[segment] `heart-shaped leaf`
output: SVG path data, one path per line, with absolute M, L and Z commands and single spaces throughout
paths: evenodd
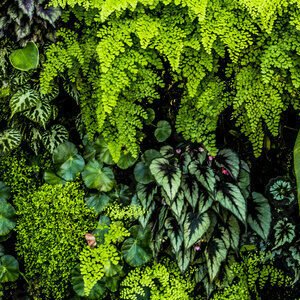
M 233 178 L 237 179 L 239 174 L 240 165 L 240 161 L 237 154 L 231 150 L 229 149 L 223 149 L 218 152 L 216 159 L 216 164 L 220 167 L 224 167 L 230 174 Z
M 163 142 L 168 139 L 171 134 L 172 130 L 170 125 L 169 122 L 162 120 L 164 121 L 160 121 L 157 123 L 157 127 L 154 134 L 158 142 Z
M 247 221 L 250 226 L 259 236 L 265 240 L 267 240 L 269 235 L 272 217 L 271 212 L 270 206 L 267 199 L 261 194 L 259 193 L 253 192 L 252 195 L 252 202 L 251 199 L 249 200 L 248 211 L 248 217 Z
M 178 191 L 181 181 L 181 171 L 178 167 L 171 165 L 167 159 L 163 158 L 160 158 L 153 160 L 150 166 L 150 170 L 156 181 L 164 190 L 169 198 L 172 200 L 174 199 Z
M 13 129 L 8 129 L 1 133 L 0 134 L 0 152 L 5 153 L 6 153 L 15 149 L 20 145 L 22 139 L 22 135 L 19 130 Z
M 19 275 L 19 264 L 18 262 L 13 256 L 9 255 L 5 255 L 0 258 L 0 282 L 2 282 L 2 283 L 15 281 L 18 279 Z
M 0 205 L 0 236 L 6 235 L 7 234 L 14 228 L 16 224 L 14 220 L 13 219 L 15 215 L 15 210 L 13 206 L 5 201 L 2 201 Z
M 103 192 L 107 192 L 111 190 L 114 187 L 115 183 L 113 171 L 108 167 L 103 167 L 103 164 L 100 164 L 97 160 L 93 159 L 86 165 L 82 173 L 82 177 L 84 182 L 87 187 L 92 189 L 96 189 Z
M 36 69 L 39 63 L 39 52 L 37 47 L 35 43 L 33 42 L 28 42 L 26 46 L 22 49 L 15 50 L 10 54 L 9 58 L 12 65 L 15 68 L 22 71 L 28 71 L 32 69 Z

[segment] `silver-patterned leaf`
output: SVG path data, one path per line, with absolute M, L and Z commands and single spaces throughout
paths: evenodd
M 287 243 L 291 243 L 293 240 L 295 236 L 295 225 L 291 224 L 293 223 L 287 222 L 289 221 L 285 219 L 283 220 L 278 221 L 274 228 L 275 230 L 275 248 L 282 246 Z
M 22 139 L 22 135 L 19 130 L 13 129 L 8 129 L 6 130 L 0 134 L 0 152 L 5 153 L 17 148 L 20 144 Z
M 53 125 L 50 130 L 46 131 L 42 136 L 42 140 L 45 148 L 51 153 L 53 153 L 54 149 L 58 147 L 57 146 L 64 142 L 68 140 L 69 136 L 68 132 L 64 126 L 60 125 Z
M 18 91 L 11 97 L 10 102 L 10 106 L 12 114 L 10 115 L 12 116 L 17 113 L 25 111 L 37 106 L 36 105 L 40 102 L 38 92 L 32 89 L 21 89 Z
M 180 226 L 178 226 L 178 224 L 175 219 L 171 218 L 168 218 L 165 222 L 165 226 L 167 230 L 167 233 L 171 243 L 173 249 L 175 253 L 178 253 L 180 251 L 183 244 L 183 232 Z
M 36 107 L 32 109 L 28 110 L 23 113 L 24 115 L 25 116 L 32 121 L 42 125 L 44 127 L 51 117 L 52 113 L 52 109 L 51 105 L 48 102 L 44 101 L 46 102 L 39 101 L 36 105 Z
M 237 154 L 231 150 L 229 149 L 223 149 L 218 152 L 217 156 L 215 161 L 218 166 L 223 167 L 228 171 L 229 171 L 233 178 L 237 179 L 239 174 L 240 166 L 240 161 Z

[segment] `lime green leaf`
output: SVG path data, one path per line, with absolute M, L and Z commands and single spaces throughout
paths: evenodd
M 32 89 L 20 89 L 11 97 L 9 105 L 10 105 L 12 116 L 17 113 L 20 112 L 30 109 L 36 106 L 40 101 L 38 92 Z
M 22 49 L 15 50 L 10 54 L 9 58 L 12 65 L 15 68 L 22 71 L 28 71 L 32 69 L 36 69 L 39 63 L 39 52 L 37 47 L 35 43 L 33 42 L 28 42 L 26 46 Z
M 0 205 L 0 236 L 2 236 L 8 234 L 15 226 L 16 225 L 14 220 L 13 219 L 15 215 L 15 210 L 13 206 L 5 201 L 2 201 Z
M 174 199 L 178 191 L 181 181 L 181 171 L 178 167 L 171 165 L 170 165 L 168 160 L 164 158 L 158 158 L 154 160 L 153 160 L 150 166 L 150 170 L 156 181 L 164 190 L 169 198 L 172 200 Z
M 13 256 L 9 255 L 5 255 L 0 258 L 0 282 L 2 282 L 2 283 L 15 281 L 18 279 L 19 275 L 19 266 L 18 262 Z
M 296 177 L 297 183 L 298 202 L 299 214 L 300 212 L 300 130 L 299 130 L 295 144 L 294 149 L 294 169 Z
M 7 186 L 6 186 L 4 182 L 0 181 L 0 201 L 4 201 L 8 200 L 8 199 L 10 196 L 10 188 Z
M 265 240 L 267 240 L 269 235 L 272 217 L 271 212 L 270 206 L 267 199 L 261 194 L 259 193 L 253 192 L 252 195 L 252 199 L 249 200 L 248 211 L 248 217 L 247 221 L 250 226 L 259 236 Z
M 222 190 L 218 190 L 216 200 L 225 208 L 232 212 L 238 219 L 245 223 L 246 221 L 246 203 L 245 199 L 240 190 L 236 185 L 229 183 L 223 183 Z
M 184 223 L 184 240 L 185 248 L 189 248 L 193 246 L 197 241 L 201 239 L 201 237 L 205 234 L 208 229 L 210 225 L 210 219 L 207 213 L 205 213 L 200 215 L 197 213 L 193 213 L 191 212 L 187 214 L 186 219 Z
M 157 127 L 154 134 L 158 142 L 163 142 L 167 139 L 168 139 L 171 134 L 172 130 L 170 125 L 169 122 L 165 121 L 160 121 L 157 123 Z
M 86 165 L 82 173 L 82 177 L 85 184 L 88 188 L 92 188 L 97 189 L 100 191 L 107 192 L 111 190 L 114 186 L 115 183 L 113 171 L 108 167 L 103 167 L 103 164 L 100 164 L 97 160 L 93 159 Z

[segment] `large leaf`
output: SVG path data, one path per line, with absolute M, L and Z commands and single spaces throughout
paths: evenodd
M 228 250 L 223 240 L 218 238 L 217 238 L 210 240 L 205 250 L 205 255 L 207 263 L 209 276 L 211 282 L 213 281 L 219 272 L 222 263 L 226 258 L 227 254 L 227 250 Z
M 246 203 L 245 199 L 240 190 L 236 185 L 229 183 L 224 183 L 221 189 L 217 192 L 217 196 L 216 199 L 223 207 L 227 209 L 231 212 L 240 220 L 245 223 L 246 221 Z
M 2 283 L 15 281 L 18 279 L 19 275 L 19 266 L 18 262 L 13 256 L 9 255 L 5 255 L 0 258 L 0 282 Z
M 45 128 L 46 123 L 50 120 L 52 113 L 52 107 L 48 102 L 44 101 L 39 101 L 34 108 L 24 111 L 23 114 L 26 117 L 30 120 L 36 123 L 41 125 Z
M 33 42 L 28 42 L 26 46 L 22 49 L 19 49 L 12 52 L 9 57 L 10 61 L 14 68 L 15 68 L 22 71 L 28 71 L 32 69 L 36 69 L 38 65 L 39 61 L 39 52 L 37 47 L 35 43 Z
M 237 250 L 239 245 L 240 235 L 240 228 L 238 220 L 233 216 L 229 216 L 229 217 L 221 228 L 221 238 L 228 249 L 230 246 L 232 249 Z
M 94 209 L 97 212 L 95 213 L 100 213 L 107 207 L 111 200 L 111 199 L 108 195 L 104 194 L 91 194 L 93 195 L 89 195 L 86 199 L 87 206 Z
M 160 121 L 157 123 L 157 127 L 154 134 L 158 142 L 164 142 L 171 134 L 172 130 L 170 125 L 169 122 L 162 120 L 164 121 Z
M 99 162 L 102 162 L 111 165 L 115 164 L 114 163 L 112 156 L 109 150 L 108 145 L 102 136 L 99 136 L 95 142 L 95 147 L 97 155 L 96 157 Z
M 165 222 L 165 226 L 167 230 L 167 233 L 171 243 L 173 249 L 175 253 L 179 253 L 182 247 L 184 238 L 182 228 L 178 224 L 174 218 L 167 218 Z
M 183 200 L 185 200 L 183 191 L 179 191 L 173 202 L 171 203 L 170 207 L 172 211 L 173 214 L 178 222 L 179 223 L 181 223 L 182 218 L 184 209 L 185 201 Z
M 117 164 L 117 165 L 119 168 L 124 170 L 129 168 L 134 165 L 137 160 L 137 158 L 135 158 L 129 153 L 125 154 L 123 153 L 122 152 L 119 160 Z
M 183 177 L 182 179 L 181 188 L 184 194 L 185 198 L 191 206 L 194 210 L 195 209 L 198 203 L 200 195 L 199 190 L 198 184 L 196 180 L 191 180 L 191 178 Z
M 271 222 L 272 218 L 270 206 L 267 199 L 261 194 L 259 193 L 253 192 L 252 194 L 252 198 L 249 202 L 248 209 L 248 217 L 247 221 L 250 226 L 259 236 L 265 240 L 267 240 L 269 235 Z
M 67 140 L 68 140 L 69 135 L 68 132 L 64 126 L 60 125 L 53 125 L 50 130 L 45 132 L 42 136 L 42 140 L 45 147 L 50 153 L 53 153 L 54 149 L 59 145 Z
M 38 92 L 32 89 L 20 89 L 11 97 L 10 102 L 10 106 L 12 114 L 11 113 L 12 117 L 16 113 L 25 111 L 34 107 L 40 102 L 39 96 Z
M 154 196 L 157 192 L 157 186 L 153 184 L 147 185 L 142 184 L 138 184 L 136 188 L 137 194 L 138 199 L 144 210 L 147 210 L 151 205 L 154 201 Z
M 82 173 L 82 177 L 85 184 L 88 188 L 98 189 L 100 191 L 107 192 L 113 189 L 115 183 L 113 171 L 108 167 L 104 167 L 102 163 L 101 165 L 97 160 L 93 159 L 86 165 Z
M 201 239 L 208 229 L 210 225 L 210 219 L 207 213 L 206 213 L 199 215 L 199 214 L 191 212 L 187 214 L 184 224 L 184 240 L 185 248 L 189 248 L 193 246 L 197 241 Z
M 275 240 L 276 238 L 275 245 L 274 249 L 275 248 L 279 247 L 287 243 L 291 243 L 295 236 L 295 227 L 291 222 L 290 224 L 286 219 L 278 221 L 274 228 L 275 230 Z
M 154 179 L 154 178 L 150 171 L 149 166 L 144 162 L 138 162 L 135 167 L 134 169 L 134 173 L 135 179 L 136 181 L 143 184 L 147 184 L 155 180 Z
M 237 179 L 239 188 L 240 188 L 246 200 L 249 196 L 250 192 L 250 170 L 247 164 L 243 161 L 241 161 L 240 166 L 240 171 Z
M 170 165 L 168 160 L 164 158 L 158 158 L 154 160 L 153 160 L 150 166 L 150 170 L 156 181 L 164 190 L 170 199 L 173 200 L 175 197 L 178 191 L 181 181 L 181 171 L 178 167 L 171 165 Z
M 53 157 L 53 162 L 56 164 L 62 164 L 68 160 L 69 158 L 74 157 L 77 153 L 78 155 L 78 150 L 74 144 L 68 141 L 61 143 L 58 147 L 57 146 L 53 152 L 52 159 Z
M 216 159 L 216 164 L 221 167 L 224 167 L 230 174 L 233 178 L 237 179 L 239 174 L 240 165 L 240 161 L 237 154 L 231 150 L 229 149 L 224 149 L 219 151 L 217 156 Z
M 34 0 L 18 0 L 18 4 L 21 9 L 25 15 L 26 14 L 30 19 L 32 19 L 35 6 Z
M 46 183 L 51 185 L 60 184 L 64 184 L 67 182 L 64 179 L 58 176 L 52 171 L 45 171 L 43 177 Z
M 151 250 L 149 246 L 151 233 L 149 229 L 138 225 L 136 225 L 130 228 L 131 237 L 125 240 L 122 246 L 121 251 L 125 260 L 129 265 L 133 267 L 137 267 L 142 265 L 148 262 L 151 258 Z
M 4 182 L 0 181 L 0 204 L 1 206 L 1 201 L 7 201 L 10 196 L 10 188 L 7 186 L 6 186 Z
M 295 144 L 294 149 L 294 169 L 296 177 L 297 183 L 298 204 L 299 211 L 300 213 L 300 130 L 299 130 Z
M 7 202 L 6 201 L 2 201 L 0 204 L 0 236 L 2 236 L 8 234 L 15 226 L 16 225 L 14 220 L 13 219 L 15 215 L 15 210 L 13 206 Z
M 8 129 L 6 130 L 0 134 L 0 152 L 5 153 L 17 148 L 20 144 L 22 139 L 22 135 L 18 130 L 12 129 Z

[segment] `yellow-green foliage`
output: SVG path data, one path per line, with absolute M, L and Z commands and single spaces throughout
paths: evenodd
M 109 205 L 107 209 L 106 210 L 106 214 L 110 219 L 115 220 L 120 220 L 129 221 L 136 220 L 145 213 L 141 206 L 137 205 L 132 205 L 121 207 L 118 203 L 114 203 L 110 205 Z
M 130 234 L 124 226 L 122 222 L 113 222 L 108 226 L 103 226 L 97 229 L 105 230 L 104 229 L 109 228 L 108 232 L 104 235 L 104 243 L 100 244 L 95 248 L 86 247 L 80 254 L 80 271 L 83 277 L 84 285 L 84 292 L 87 297 L 94 286 L 102 277 L 107 276 L 113 276 L 117 274 L 119 270 L 118 265 L 121 259 L 119 252 L 115 244 L 123 241 L 126 236 L 127 238 Z
M 93 212 L 85 206 L 84 193 L 80 188 L 79 183 L 71 182 L 64 185 L 43 185 L 38 190 L 31 194 L 20 195 L 13 200 L 17 210 L 18 218 L 16 229 L 17 233 L 17 244 L 16 248 L 19 257 L 24 261 L 25 275 L 31 285 L 29 286 L 31 294 L 40 299 L 67 299 L 71 271 L 79 261 L 79 255 L 85 243 L 84 235 L 89 229 L 93 229 L 95 220 Z
M 190 295 L 194 287 L 193 283 L 188 278 L 184 278 L 175 264 L 167 262 L 165 264 L 155 263 L 151 266 L 148 266 L 144 268 L 136 268 L 130 272 L 122 282 L 121 285 L 120 299 L 136 300 L 142 298 L 144 298 L 146 294 L 149 296 L 145 297 L 152 300 L 168 300 L 172 299 L 177 300 L 184 300 L 193 299 Z
M 255 295 L 256 299 L 260 299 L 259 296 L 260 292 L 268 282 L 272 286 L 277 286 L 278 288 L 291 285 L 292 281 L 291 278 L 282 271 L 274 266 L 273 262 L 268 253 L 261 252 L 257 254 L 255 253 L 246 255 L 241 263 L 235 262 L 229 266 L 226 281 L 222 284 L 224 285 L 229 283 L 228 287 L 225 287 L 222 291 L 218 292 L 214 295 L 213 300 L 234 300 L 238 299 L 243 300 L 252 300 L 251 295 Z
M 75 26 L 76 34 L 64 29 L 58 33 L 58 42 L 50 47 L 46 53 L 47 58 L 41 78 L 42 91 L 47 94 L 51 88 L 51 83 L 57 77 L 70 78 L 80 93 L 80 102 L 83 122 L 90 138 L 96 133 L 101 133 L 107 141 L 114 160 L 118 161 L 121 151 L 130 152 L 133 156 L 137 156 L 141 139 L 140 132 L 147 117 L 146 110 L 148 104 L 162 96 L 157 92 L 166 84 L 165 93 L 173 86 L 180 87 L 173 102 L 179 107 L 176 123 L 177 131 L 190 140 L 203 143 L 212 154 L 216 153 L 215 132 L 220 114 L 230 105 L 233 109 L 233 117 L 243 133 L 251 140 L 256 157 L 261 153 L 264 136 L 266 132 L 274 136 L 278 135 L 278 127 L 281 114 L 290 104 L 299 109 L 300 64 L 299 56 L 300 0 L 270 0 L 266 1 L 250 0 L 219 0 L 213 1 L 175 0 L 53 0 L 51 4 L 69 9 L 79 19 Z M 63 19 L 67 20 L 70 14 L 66 13 Z M 158 106 L 169 103 L 157 103 Z

